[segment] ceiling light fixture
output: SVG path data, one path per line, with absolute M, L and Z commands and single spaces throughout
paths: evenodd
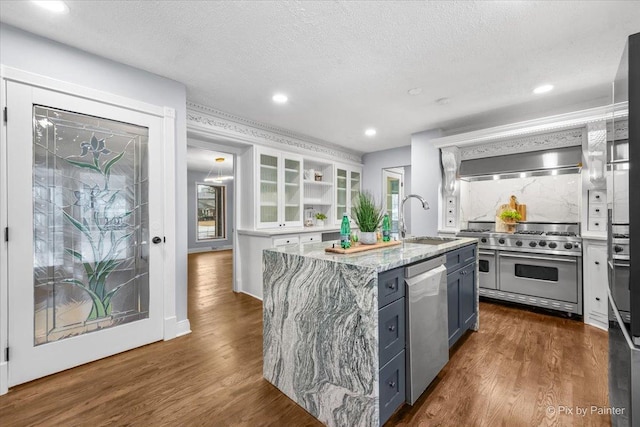
M 549 92 L 552 90 L 553 90 L 554 86 L 550 84 L 543 84 L 545 85 L 541 85 L 535 88 L 533 91 L 534 94 L 541 94 Z
M 31 1 L 38 6 L 51 12 L 57 13 L 61 14 L 69 12 L 69 8 L 65 2 L 57 0 L 40 1 L 36 0 Z
M 371 137 L 375 136 L 377 132 L 376 129 L 372 128 L 370 128 L 365 130 L 365 135 Z
M 272 98 L 273 102 L 277 103 L 278 104 L 282 104 L 287 103 L 288 99 L 289 98 L 285 95 L 281 93 L 276 93 L 278 94 L 274 94 Z
M 421 94 L 423 89 L 421 87 L 417 87 L 415 88 L 409 89 L 407 93 L 412 96 L 415 96 Z
M 450 103 L 451 102 L 449 98 L 445 97 L 443 97 L 436 100 L 435 103 L 439 105 L 446 105 Z
M 219 157 L 215 158 L 215 161 L 219 163 L 220 163 L 225 161 L 225 158 L 223 157 Z

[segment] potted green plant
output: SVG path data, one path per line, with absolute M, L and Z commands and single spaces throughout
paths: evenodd
M 500 219 L 504 222 L 508 224 L 514 224 L 522 219 L 522 217 L 520 213 L 513 209 L 509 209 L 504 211 L 500 214 Z
M 324 222 L 327 218 L 327 217 L 324 213 L 320 212 L 319 212 L 315 214 L 316 222 L 316 226 L 321 227 L 325 226 Z
M 377 241 L 376 232 L 383 218 L 382 209 L 379 205 L 377 205 L 373 196 L 368 192 L 359 192 L 355 200 L 352 209 L 352 217 L 360 231 L 360 242 L 363 244 L 375 244 Z

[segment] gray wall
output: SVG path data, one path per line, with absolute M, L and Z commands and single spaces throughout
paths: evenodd
M 188 170 L 187 179 L 187 196 L 188 212 L 187 216 L 188 222 L 188 245 L 189 251 L 195 250 L 196 251 L 204 249 L 217 249 L 227 247 L 232 247 L 233 242 L 232 233 L 233 228 L 234 180 L 226 181 L 223 184 L 215 184 L 226 186 L 226 203 L 225 207 L 226 225 L 226 238 L 206 241 L 197 241 L 196 236 L 197 217 L 196 210 L 196 183 L 203 183 L 208 174 L 207 172 L 196 171 Z
M 432 145 L 431 140 L 441 136 L 441 130 L 428 130 L 411 135 L 411 183 L 413 192 L 422 196 L 426 199 L 430 206 L 430 210 L 423 210 L 419 202 L 411 201 L 412 229 L 412 235 L 431 236 L 436 236 L 438 231 L 439 198 L 441 183 L 440 150 Z
M 411 181 L 411 146 L 405 146 L 392 149 L 384 150 L 365 154 L 362 158 L 363 164 L 363 181 L 362 186 L 363 190 L 370 191 L 380 204 L 382 200 L 382 170 L 389 168 L 404 168 L 404 194 L 407 195 L 412 192 Z M 411 213 L 408 205 L 405 211 L 405 222 L 408 233 L 411 233 Z M 409 201 L 406 203 L 413 203 Z
M 186 189 L 186 89 L 183 84 L 49 40 L 0 23 L 0 63 L 6 66 L 30 72 L 63 81 L 161 106 L 166 106 L 176 110 L 176 151 L 174 157 L 176 164 L 176 176 L 168 176 L 167 179 L 174 180 L 177 188 L 176 201 L 176 220 L 177 232 L 175 244 L 177 248 L 176 263 L 176 313 L 178 322 L 187 318 L 187 264 L 186 209 L 182 209 L 187 204 Z

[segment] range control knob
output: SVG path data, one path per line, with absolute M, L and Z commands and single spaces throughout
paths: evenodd
M 499 241 L 500 244 L 504 244 L 505 243 L 505 239 L 504 238 L 500 238 Z
M 516 241 L 516 246 L 522 246 L 523 244 L 523 242 L 521 241 Z
M 541 241 L 537 244 L 542 247 L 546 246 L 547 242 L 546 244 L 546 241 Z
M 624 251 L 622 250 L 624 249 L 620 246 L 615 245 L 617 246 L 614 247 L 614 251 L 617 253 Z
M 557 245 L 555 242 L 552 242 L 548 244 L 549 248 L 554 249 L 558 246 Z
M 482 239 L 481 237 L 481 242 L 484 243 L 488 242 L 487 241 L 487 239 L 483 237 Z
M 537 244 L 535 241 L 531 241 L 529 244 L 530 247 L 534 247 L 538 245 Z
M 573 244 L 571 243 L 565 243 L 564 246 L 565 249 L 571 249 L 573 248 Z

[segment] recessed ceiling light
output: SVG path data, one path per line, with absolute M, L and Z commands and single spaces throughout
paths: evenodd
M 65 2 L 57 0 L 50 0 L 44 1 L 32 0 L 32 2 L 42 8 L 55 13 L 60 13 L 60 14 L 69 12 L 69 8 Z
M 417 88 L 413 88 L 409 90 L 408 89 L 408 94 L 412 96 L 415 96 L 421 94 L 423 89 L 420 87 L 415 87 Z
M 554 86 L 549 84 L 544 84 L 546 85 L 543 85 L 536 87 L 533 91 L 534 94 L 541 94 L 549 92 L 552 90 L 553 90 Z
M 520 178 L 526 178 L 526 176 L 527 176 L 525 172 L 521 172 L 523 173 L 520 173 Z
M 435 101 L 437 105 L 446 105 L 450 103 L 451 102 L 449 98 L 445 97 L 441 98 L 440 98 Z
M 278 93 L 274 95 L 273 94 L 272 101 L 278 104 L 283 104 L 287 102 L 288 101 L 288 97 L 286 95 L 279 93 Z
M 372 128 L 370 128 L 365 130 L 365 135 L 370 137 L 375 136 L 377 132 L 376 129 Z

